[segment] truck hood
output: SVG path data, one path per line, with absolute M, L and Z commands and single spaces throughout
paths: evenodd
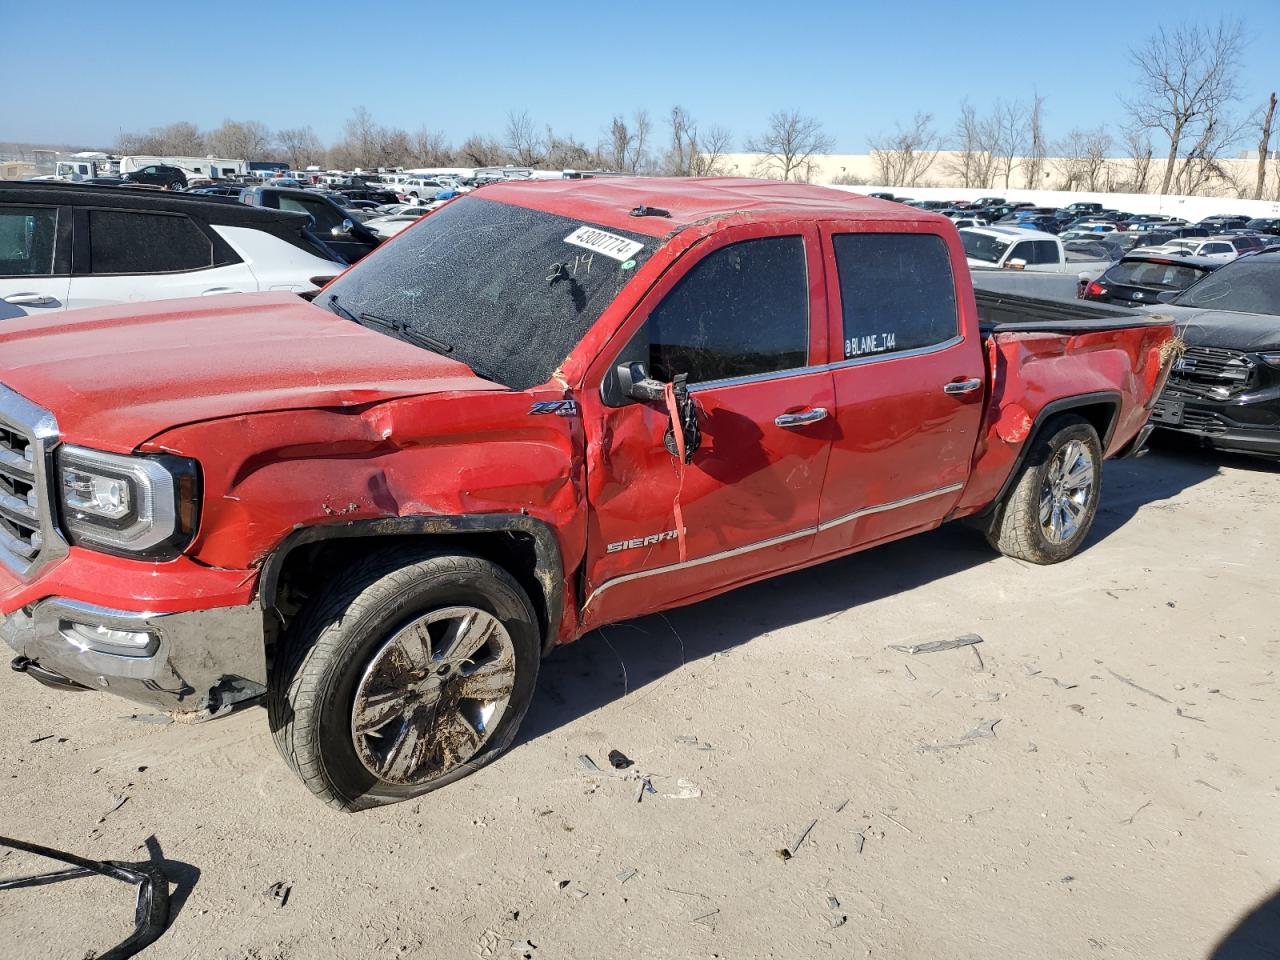
M 1211 310 L 1171 305 L 1160 305 L 1147 308 L 1150 312 L 1171 316 L 1176 325 L 1178 334 L 1190 345 L 1233 349 L 1245 352 L 1280 349 L 1280 316 Z
M 54 413 L 64 437 L 72 442 L 126 452 L 166 429 L 196 421 L 286 409 L 359 406 L 396 397 L 432 393 L 507 390 L 475 376 L 466 365 L 342 319 L 291 294 L 273 293 L 137 303 L 0 322 L 0 382 Z

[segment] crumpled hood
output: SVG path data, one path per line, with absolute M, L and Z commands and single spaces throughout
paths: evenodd
M 285 409 L 356 406 L 396 397 L 429 393 L 505 390 L 474 375 L 466 365 L 345 320 L 292 294 L 274 293 L 149 302 L 0 321 L 0 383 L 53 412 L 67 441 L 126 452 L 166 429 L 201 420 Z
M 1280 316 L 1202 309 L 1169 305 L 1149 306 L 1148 311 L 1172 317 L 1176 325 L 1178 334 L 1190 345 L 1233 349 L 1245 352 L 1280 349 Z

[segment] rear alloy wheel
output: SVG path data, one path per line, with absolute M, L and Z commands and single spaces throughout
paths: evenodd
M 1077 415 L 1062 415 L 1051 420 L 1036 437 L 1021 466 L 1015 482 L 987 522 L 986 533 L 989 542 L 1003 554 L 1037 564 L 1049 564 L 1064 560 L 1076 553 L 1086 538 L 1096 515 L 1100 492 L 1102 452 L 1098 434 L 1090 423 Z
M 370 556 L 324 586 L 323 597 L 292 624 L 283 650 L 274 663 L 268 693 L 268 714 L 279 751 L 303 782 L 329 805 L 351 812 L 415 797 L 462 778 L 497 758 L 513 741 L 532 698 L 540 662 L 541 628 L 527 594 L 505 569 L 476 555 L 425 551 L 393 549 Z

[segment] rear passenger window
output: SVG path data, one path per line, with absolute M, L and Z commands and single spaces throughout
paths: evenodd
M 941 237 L 925 234 L 867 234 L 835 234 L 833 241 L 841 292 L 844 334 L 844 356 L 850 358 L 930 347 L 953 338 L 957 332 L 957 312 L 951 264 L 947 247 Z
M 807 365 L 809 318 L 804 239 L 796 236 L 751 240 L 730 245 L 708 254 L 684 276 L 649 316 L 646 327 L 650 354 L 649 376 L 668 382 L 676 375 L 687 372 L 690 384 L 787 370 Z
M 1058 263 L 1058 253 L 1056 244 L 1052 241 L 1042 240 L 1032 242 L 1032 259 L 1028 263 L 1045 265 Z
M 8 206 L 2 206 L 0 210 L 0 276 L 10 277 L 47 275 L 52 274 L 57 216 L 57 209 Z
M 95 274 L 129 274 L 175 272 L 209 268 L 213 263 L 213 245 L 209 238 L 187 217 L 179 215 L 171 216 L 120 211 L 90 210 L 88 214 L 91 272 Z

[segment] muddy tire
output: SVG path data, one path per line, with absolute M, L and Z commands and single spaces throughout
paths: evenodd
M 333 808 L 354 811 L 410 799 L 455 781 L 494 760 L 511 744 L 532 698 L 540 660 L 540 628 L 530 600 L 515 580 L 498 565 L 471 554 L 395 550 L 372 555 L 326 586 L 324 594 L 292 626 L 282 655 L 273 667 L 267 701 L 270 724 L 280 753 L 309 789 Z
M 1102 449 L 1095 427 L 1077 415 L 1062 415 L 1051 420 L 1036 437 L 1016 480 L 988 522 L 985 532 L 990 544 L 1004 555 L 1038 564 L 1049 564 L 1063 561 L 1077 552 L 1089 533 L 1096 514 L 1100 493 Z

